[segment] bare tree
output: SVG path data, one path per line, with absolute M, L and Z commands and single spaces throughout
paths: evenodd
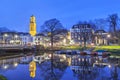
M 120 46 L 120 30 L 117 30 L 117 34 L 116 35 L 118 39 L 118 43 Z
M 117 14 L 111 14 L 113 15 L 109 15 L 108 19 L 109 25 L 110 23 L 110 28 L 114 30 L 113 31 L 116 35 L 116 28 L 118 23 L 118 19 L 119 19 Z
M 112 40 L 113 43 L 118 43 L 117 28 L 117 24 L 118 25 L 119 18 L 117 14 L 111 14 L 113 15 L 109 15 L 108 20 L 109 23 L 111 36 L 113 37 Z
M 94 25 L 95 25 L 97 30 L 103 30 L 107 28 L 108 24 L 107 25 L 107 20 L 105 19 L 100 18 L 102 19 L 95 19 L 94 21 Z
M 61 34 L 64 30 L 65 29 L 60 22 L 60 21 L 54 18 L 55 19 L 51 19 L 45 22 L 42 27 L 44 33 L 49 37 L 50 37 L 51 49 L 53 49 L 53 45 L 56 40 L 56 38 L 55 40 L 56 35 Z M 58 38 L 57 37 L 57 39 L 58 39 Z
M 60 22 L 60 21 L 54 18 L 55 19 L 51 19 L 45 22 L 42 27 L 43 28 L 43 32 L 49 37 L 50 37 L 51 48 L 53 51 L 53 45 L 56 40 L 56 35 L 61 34 L 62 33 L 64 28 Z M 54 73 L 53 66 L 53 52 L 51 52 L 51 73 Z M 59 38 L 58 36 L 57 40 Z

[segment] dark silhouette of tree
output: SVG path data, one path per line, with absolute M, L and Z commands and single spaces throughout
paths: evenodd
M 107 28 L 108 24 L 107 25 L 107 20 L 105 19 L 99 18 L 101 19 L 96 19 L 93 21 L 95 26 L 96 26 L 96 30 L 103 30 Z
M 60 37 L 58 37 L 58 34 L 62 34 L 65 30 L 65 29 L 60 22 L 60 21 L 54 18 L 55 19 L 51 19 L 47 21 L 46 20 L 42 27 L 44 29 L 42 30 L 46 35 L 47 36 L 50 38 L 51 48 L 51 50 L 53 50 L 53 46 L 54 42 L 56 42 L 57 39 L 60 39 Z M 53 60 L 54 62 L 53 57 L 53 52 L 51 52 L 51 73 L 55 74 L 54 73 L 53 66 Z M 55 76 L 53 75 L 52 75 L 50 76 Z
M 56 39 L 56 35 L 63 33 L 65 29 L 60 22 L 60 21 L 54 18 L 55 19 L 51 19 L 47 21 L 45 21 L 45 22 L 42 26 L 42 30 L 49 38 L 50 36 L 51 49 L 53 48 L 53 45 L 56 40 L 55 37 Z
M 97 25 L 94 23 L 95 22 L 90 20 L 88 23 L 89 23 L 94 31 L 96 31 L 98 29 Z
M 118 41 L 117 34 L 117 27 L 119 19 L 118 15 L 116 14 L 111 14 L 113 15 L 109 15 L 108 20 L 110 28 L 110 32 L 113 38 L 112 37 L 112 42 L 115 43 L 119 42 Z
M 117 30 L 117 34 L 116 34 L 118 39 L 118 43 L 120 46 L 120 30 Z
M 41 72 L 42 74 L 40 75 L 44 77 L 44 80 L 61 80 L 62 76 L 63 76 L 66 69 L 68 65 L 66 61 L 61 62 L 60 59 L 60 57 L 58 57 L 56 58 L 58 59 L 53 61 L 53 65 L 51 65 L 51 62 L 50 61 L 42 63 L 40 66 Z M 54 71 L 51 71 L 51 66 L 52 66 L 52 70 Z M 54 59 L 55 59 L 55 58 L 54 57 Z
M 108 19 L 109 25 L 110 23 L 110 28 L 113 29 L 113 32 L 116 33 L 116 28 L 118 23 L 118 19 L 119 19 L 117 14 L 111 14 L 113 15 L 109 15 Z

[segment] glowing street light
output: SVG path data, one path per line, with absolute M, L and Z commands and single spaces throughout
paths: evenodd
M 112 35 L 108 34 L 107 37 L 110 38 L 111 36 Z
M 112 36 L 109 34 L 107 35 L 108 41 L 108 46 L 109 44 L 109 38 Z
M 19 37 L 17 36 L 19 35 L 15 35 L 15 38 Z
M 8 34 L 6 32 L 3 36 L 4 43 L 6 44 L 6 39 L 8 36 Z
M 7 35 L 9 34 L 4 34 L 5 37 L 9 36 Z

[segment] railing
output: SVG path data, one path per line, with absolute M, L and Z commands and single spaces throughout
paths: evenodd
M 2 44 L 4 45 L 0 45 L 0 48 L 4 49 L 9 48 L 16 49 L 20 48 L 18 49 L 28 48 L 32 48 L 33 46 L 20 45 L 7 44 Z

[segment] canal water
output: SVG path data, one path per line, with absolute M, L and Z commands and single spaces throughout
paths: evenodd
M 97 56 L 88 56 L 72 55 L 58 54 L 54 54 L 52 62 L 51 61 L 51 54 L 46 54 L 46 56 L 42 55 L 36 55 L 38 56 L 31 55 L 27 56 L 27 55 L 21 57 L 5 59 L 0 60 L 0 75 L 4 75 L 8 80 L 120 80 L 120 59 L 107 57 Z M 36 74 L 35 78 L 31 78 L 30 76 L 29 67 L 29 63 L 34 59 L 37 57 L 42 57 L 40 56 L 44 57 L 43 56 L 45 57 L 43 61 L 41 62 L 39 62 L 39 60 L 35 63 L 37 63 Z M 47 57 L 49 58 L 46 58 Z

